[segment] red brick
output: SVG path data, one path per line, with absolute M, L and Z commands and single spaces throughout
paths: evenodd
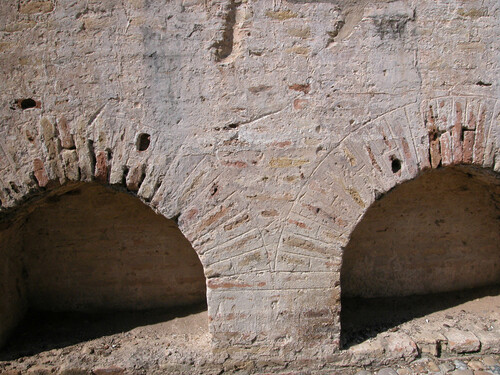
M 234 229 L 247 222 L 250 220 L 249 215 L 246 214 L 236 220 L 226 225 L 224 225 L 224 229 L 225 231 L 229 231 Z
M 260 212 L 263 217 L 268 217 L 277 216 L 279 214 L 277 210 L 265 210 Z
M 42 160 L 37 158 L 33 162 L 34 171 L 34 175 L 40 187 L 46 187 L 49 181 L 48 177 L 44 168 L 44 165 Z
M 474 153 L 473 160 L 474 164 L 482 165 L 484 160 L 485 144 L 485 122 L 486 112 L 484 108 L 483 108 L 480 114 L 479 119 L 477 123 L 475 139 L 474 146 Z
M 293 103 L 294 109 L 298 109 L 299 110 L 305 108 L 307 106 L 308 100 L 306 99 L 295 99 Z
M 127 176 L 126 182 L 127 188 L 131 191 L 138 191 L 143 180 L 144 176 L 144 165 L 136 165 L 135 167 L 131 169 L 131 170 Z
M 71 149 L 75 147 L 75 146 L 72 134 L 70 132 L 69 125 L 68 127 L 67 120 L 63 117 L 62 117 L 58 120 L 57 124 L 59 132 L 59 136 L 61 144 L 61 147 L 67 149 Z
M 471 110 L 469 110 L 468 113 L 467 125 L 467 129 L 469 129 L 471 130 L 476 128 L 476 117 L 473 111 Z
M 304 229 L 308 227 L 307 226 L 306 224 L 295 220 L 290 219 L 287 221 L 291 224 L 293 224 L 299 227 Z
M 463 159 L 462 159 L 464 163 L 472 163 L 473 161 L 473 153 L 475 137 L 475 132 L 473 131 L 464 131 L 463 152 Z
M 212 225 L 213 224 L 217 221 L 224 217 L 228 209 L 228 207 L 221 207 L 221 208 L 219 211 L 208 218 L 200 225 L 199 230 L 201 230 L 208 226 Z
M 380 172 L 382 172 L 381 168 L 377 162 L 373 153 L 370 147 L 368 146 L 366 146 L 367 151 L 371 161 L 372 165 Z
M 195 208 L 188 210 L 184 216 L 183 214 L 183 220 L 191 220 L 198 212 L 199 211 Z
M 105 183 L 108 181 L 108 174 L 109 170 L 108 159 L 108 153 L 104 151 L 98 151 L 96 157 L 95 178 L 98 182 Z
M 289 86 L 289 89 L 296 91 L 299 91 L 305 93 L 303 94 L 308 94 L 310 90 L 310 85 L 308 84 L 294 84 Z
M 273 142 L 272 145 L 273 146 L 280 148 L 284 148 L 292 144 L 292 142 L 290 141 L 284 141 L 282 142 Z
M 439 139 L 435 139 L 437 140 L 431 140 L 430 142 L 429 149 L 430 147 L 431 164 L 432 168 L 436 168 L 440 165 L 441 161 L 441 156 L 439 146 Z
M 410 147 L 406 139 L 402 137 L 402 141 L 403 153 L 405 158 L 406 166 L 409 171 L 412 175 L 417 172 L 416 171 L 417 167 L 416 161 L 415 161 L 411 152 Z

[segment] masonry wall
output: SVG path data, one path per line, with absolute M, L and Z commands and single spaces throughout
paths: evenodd
M 26 197 L 75 181 L 93 181 L 126 189 L 167 218 L 178 219 L 179 228 L 199 255 L 207 280 L 207 300 L 214 348 L 235 348 L 289 358 L 326 358 L 338 349 L 340 328 L 341 263 L 352 232 L 377 197 L 428 169 L 464 163 L 499 173 L 499 6 L 497 0 L 353 1 L 262 0 L 86 1 L 5 1 L 0 2 L 1 59 L 0 128 L 0 199 L 6 212 L 20 205 Z

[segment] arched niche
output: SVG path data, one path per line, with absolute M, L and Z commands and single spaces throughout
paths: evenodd
M 64 311 L 91 313 L 110 311 L 138 311 L 169 308 L 206 303 L 206 285 L 202 265 L 197 255 L 174 221 L 157 214 L 138 199 L 130 194 L 93 183 L 78 183 L 61 187 L 38 198 L 29 200 L 16 210 L 3 218 L 0 234 L 2 272 L 0 278 L 0 343 L 6 339 L 28 309 L 59 312 Z
M 355 324 L 356 307 L 376 301 L 379 305 L 392 306 L 389 310 L 397 306 L 391 298 L 402 298 L 468 290 L 500 284 L 500 177 L 492 171 L 471 166 L 455 166 L 426 171 L 414 179 L 397 186 L 372 204 L 354 230 L 344 251 L 341 271 L 342 313 L 341 320 L 343 335 Z

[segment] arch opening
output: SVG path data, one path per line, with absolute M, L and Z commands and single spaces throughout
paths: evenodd
M 62 187 L 37 200 L 26 203 L 1 224 L 0 233 L 2 271 L 0 278 L 0 345 L 4 344 L 2 360 L 11 359 L 131 329 L 142 325 L 156 323 L 193 313 L 200 313 L 206 327 L 206 284 L 202 265 L 197 255 L 174 221 L 157 214 L 132 195 L 93 183 L 79 183 Z M 46 337 L 51 330 L 56 331 L 52 337 Z
M 480 313 L 470 304 L 464 307 L 464 303 L 478 298 L 495 297 L 500 301 L 500 177 L 493 172 L 470 166 L 456 166 L 427 171 L 413 180 L 401 184 L 375 202 L 355 228 L 344 252 L 341 274 L 341 339 L 343 347 L 348 347 L 389 329 L 400 329 L 402 323 L 447 310 L 447 317 L 453 316 L 453 307 L 474 310 L 474 318 L 489 320 L 486 316 L 475 316 Z

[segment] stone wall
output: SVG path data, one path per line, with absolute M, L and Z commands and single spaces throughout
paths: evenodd
M 497 0 L 390 1 L 184 0 L 160 1 L 130 0 L 119 2 L 54 0 L 46 1 L 7 0 L 0 3 L 0 46 L 2 91 L 0 95 L 0 198 L 4 212 L 18 206 L 26 197 L 72 181 L 92 181 L 124 187 L 167 218 L 178 218 L 179 227 L 200 256 L 207 281 L 207 300 L 214 347 L 238 347 L 294 357 L 321 358 L 335 352 L 339 346 L 340 276 L 343 252 L 356 225 L 377 197 L 428 169 L 465 163 L 500 172 L 499 97 L 499 5 Z

